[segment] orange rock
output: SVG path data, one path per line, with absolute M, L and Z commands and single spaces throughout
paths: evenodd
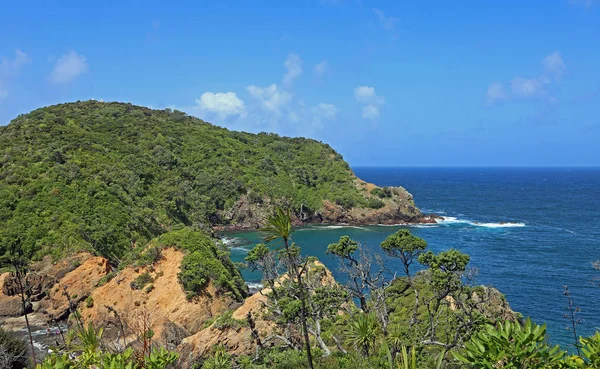
M 48 305 L 46 311 L 49 316 L 53 316 L 58 319 L 65 318 L 69 313 L 69 303 L 64 291 L 70 296 L 73 303 L 76 304 L 88 297 L 101 279 L 112 270 L 107 259 L 100 257 L 91 257 L 83 262 L 80 266 L 66 274 L 50 291 Z
M 184 337 L 197 332 L 202 328 L 205 321 L 228 310 L 234 309 L 240 305 L 230 297 L 219 294 L 210 282 L 205 293 L 191 300 L 186 299 L 186 294 L 178 280 L 178 275 L 184 254 L 178 250 L 169 248 L 162 251 L 162 260 L 151 267 L 136 269 L 129 267 L 120 272 L 109 282 L 93 291 L 91 295 L 93 306 L 81 306 L 80 310 L 83 320 L 105 327 L 105 332 L 114 338 L 120 334 L 120 322 L 109 309 L 109 307 L 118 313 L 122 322 L 131 328 L 125 332 L 128 341 L 134 340 L 131 330 L 135 330 L 139 335 L 143 330 L 144 320 L 154 332 L 154 339 L 170 346 L 177 345 Z M 132 289 L 131 284 L 139 275 L 147 271 L 154 280 L 139 290 Z

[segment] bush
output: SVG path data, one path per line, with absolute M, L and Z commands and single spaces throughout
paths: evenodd
M 116 275 L 116 273 L 115 272 L 111 272 L 107 274 L 100 279 L 97 284 L 97 287 L 100 287 L 111 281 Z
M 17 337 L 13 333 L 0 328 L 0 367 L 8 369 L 21 369 L 27 367 L 28 363 L 28 349 L 27 344 L 24 340 Z
M 130 285 L 132 289 L 136 290 L 140 290 L 149 283 L 150 283 L 154 280 L 153 279 L 148 272 L 144 272 L 136 277 L 131 283 Z
M 244 320 L 238 320 L 232 317 L 233 311 L 230 310 L 225 312 L 217 318 L 212 326 L 213 329 L 217 329 L 222 330 L 231 328 L 235 329 L 242 326 L 246 326 L 248 323 Z
M 392 197 L 392 190 L 388 187 L 381 188 L 379 187 L 375 187 L 369 192 L 372 194 L 377 196 L 381 198 L 388 198 Z
M 369 198 L 367 201 L 367 207 L 371 208 L 372 209 L 379 209 L 385 206 L 385 204 L 381 199 L 375 198 Z
M 88 296 L 85 301 L 86 307 L 88 308 L 92 308 L 94 306 L 94 302 L 92 296 Z
M 241 275 L 231 260 L 229 252 L 226 247 L 218 247 L 216 243 L 203 233 L 189 228 L 167 233 L 158 238 L 157 242 L 163 247 L 174 246 L 186 252 L 180 267 L 179 280 L 189 297 L 193 297 L 202 293 L 209 281 L 213 281 L 216 288 L 221 292 L 230 293 L 238 300 L 242 300 L 247 293 L 247 287 Z
M 158 246 L 151 246 L 139 257 L 138 266 L 146 266 L 155 264 L 162 259 L 162 247 Z

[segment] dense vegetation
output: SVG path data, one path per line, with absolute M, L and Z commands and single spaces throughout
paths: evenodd
M 119 259 L 130 245 L 143 244 L 166 231 L 183 226 L 199 227 L 227 222 L 224 213 L 243 195 L 256 204 L 269 199 L 286 203 L 295 211 L 317 211 L 326 199 L 348 207 L 368 204 L 355 187 L 353 176 L 346 162 L 328 145 L 309 139 L 280 137 L 274 134 L 251 134 L 226 130 L 170 109 L 154 110 L 129 104 L 87 101 L 46 107 L 18 117 L 0 130 L 0 248 L 18 237 L 29 255 L 38 257 L 50 253 L 59 256 L 66 250 L 91 249 L 102 255 Z

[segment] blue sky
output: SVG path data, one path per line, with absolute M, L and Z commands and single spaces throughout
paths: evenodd
M 325 141 L 341 152 L 351 165 L 424 166 L 599 166 L 600 160 L 600 0 L 493 1 L 421 1 L 291 0 L 287 1 L 221 1 L 167 2 L 3 1 L 0 8 L 0 124 L 6 124 L 15 116 L 45 105 L 93 98 L 108 101 L 124 101 L 156 108 L 175 108 L 231 129 L 306 136 Z

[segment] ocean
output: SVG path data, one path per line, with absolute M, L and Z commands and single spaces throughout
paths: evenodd
M 417 225 L 408 227 L 412 233 L 426 240 L 430 249 L 436 252 L 454 248 L 471 256 L 470 266 L 478 270 L 476 283 L 494 286 L 504 294 L 513 309 L 541 324 L 546 322 L 551 342 L 567 346 L 573 342 L 572 333 L 566 329 L 569 321 L 562 316 L 567 313 L 567 299 L 563 292 L 564 286 L 568 286 L 576 306 L 580 307 L 578 333 L 584 335 L 592 335 L 600 324 L 600 286 L 593 283 L 594 278 L 600 275 L 592 266 L 593 261 L 600 259 L 600 169 L 594 168 L 375 168 L 359 167 L 353 169 L 358 177 L 381 186 L 403 186 L 412 194 L 418 207 L 425 213 L 435 213 L 444 217 L 444 221 L 436 225 Z M 310 226 L 297 229 L 292 238 L 302 248 L 304 255 L 314 255 L 324 262 L 339 279 L 337 261 L 325 253 L 327 245 L 338 240 L 340 236 L 347 235 L 368 247 L 378 251 L 380 242 L 401 227 L 397 226 L 346 227 L 342 226 Z M 242 261 L 248 249 L 261 240 L 258 232 L 240 232 L 224 235 L 232 250 L 232 260 Z M 244 277 L 251 284 L 260 282 L 260 274 L 244 271 Z

